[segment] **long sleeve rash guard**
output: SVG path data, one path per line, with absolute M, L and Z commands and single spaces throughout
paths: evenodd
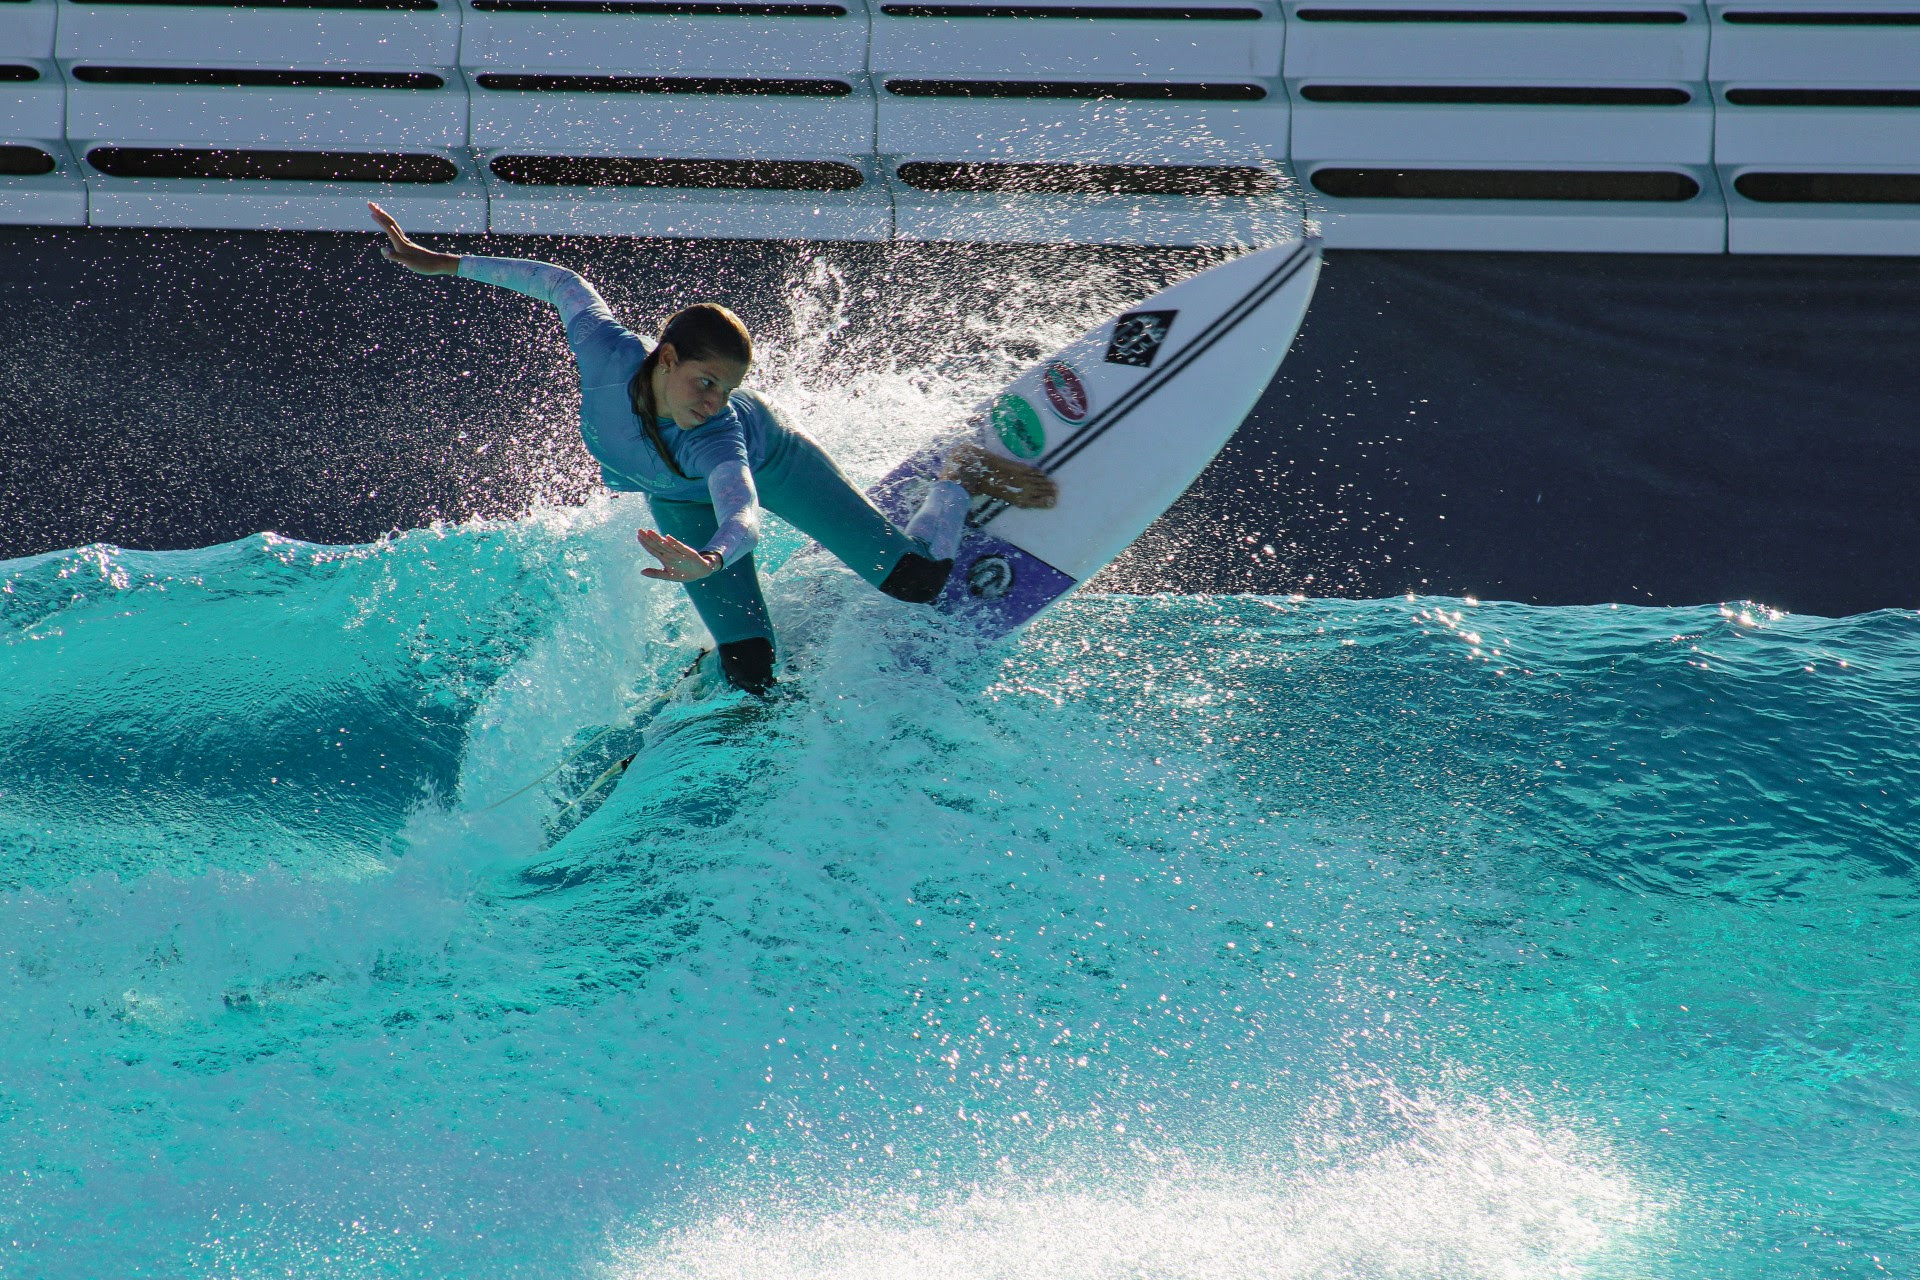
M 736 390 L 720 413 L 688 428 L 663 418 L 658 423 L 663 444 L 683 474 L 676 475 L 649 438 L 632 405 L 628 386 L 652 347 L 647 340 L 622 326 L 593 286 L 575 272 L 550 264 L 530 260 L 462 255 L 457 274 L 540 299 L 558 308 L 581 375 L 581 431 L 588 450 L 601 466 L 603 482 L 616 491 L 641 492 L 666 500 L 712 503 L 719 528 L 702 552 L 719 552 L 727 566 L 749 553 L 759 538 L 760 519 L 752 468 L 766 460 L 769 437 L 781 429 L 773 409 L 752 391 Z

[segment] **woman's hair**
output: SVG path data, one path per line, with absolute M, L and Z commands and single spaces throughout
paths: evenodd
M 729 309 L 716 303 L 697 303 L 684 308 L 670 316 L 653 347 L 630 382 L 629 390 L 633 408 L 658 454 L 677 477 L 687 478 L 665 445 L 659 429 L 657 409 L 653 402 L 651 380 L 662 347 L 672 344 L 680 361 L 721 358 L 745 365 L 752 363 L 752 338 L 742 321 Z

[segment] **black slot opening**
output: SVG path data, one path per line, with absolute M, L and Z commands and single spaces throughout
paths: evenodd
M 28 65 L 0 64 L 0 83 L 16 83 L 37 81 L 41 76 L 36 68 Z
M 1183 166 L 966 162 L 907 162 L 898 167 L 899 178 L 914 188 L 930 192 L 971 192 L 1094 195 L 1253 196 L 1272 193 L 1279 184 L 1274 173 L 1253 166 Z
M 494 175 L 516 185 L 803 191 L 848 191 L 862 186 L 865 177 L 858 168 L 844 163 L 813 161 L 727 160 L 505 155 L 495 158 L 489 166 Z
M 52 155 L 35 147 L 16 144 L 0 144 L 0 175 L 11 176 L 37 176 L 52 172 L 57 166 Z
M 1301 20 L 1311 22 L 1362 23 L 1564 24 L 1587 25 L 1684 25 L 1688 20 L 1686 12 L 1669 10 L 1491 10 L 1461 9 L 1455 10 L 1314 8 L 1299 10 L 1296 16 Z
M 104 5 L 142 5 L 165 4 L 187 7 L 252 9 L 304 9 L 398 11 L 428 11 L 438 9 L 438 0 L 67 0 L 68 3 Z
M 773 96 L 840 97 L 851 95 L 853 86 L 841 81 L 818 79 L 774 79 L 583 74 L 505 73 L 486 72 L 475 77 L 481 88 L 496 91 Z
M 1744 197 L 1757 202 L 1778 203 L 1920 204 L 1920 173 L 1803 173 L 1751 172 L 1740 175 L 1734 182 L 1735 190 Z
M 445 80 L 437 74 L 414 72 L 395 72 L 267 69 L 94 66 L 75 66 L 71 72 L 76 79 L 86 83 L 191 86 L 427 90 L 443 88 Z
M 1140 81 L 1110 82 L 936 80 L 902 79 L 886 81 L 887 92 L 904 97 L 1034 99 L 1106 99 L 1180 101 L 1258 101 L 1267 98 L 1267 91 L 1262 85 L 1242 83 L 1179 83 Z
M 1723 19 L 1730 24 L 1838 26 L 1920 26 L 1920 10 L 1908 12 L 1832 12 L 1810 11 L 1733 11 L 1723 12 Z
M 843 5 L 830 3 L 788 3 L 718 0 L 475 0 L 474 9 L 485 12 L 572 13 L 606 15 L 802 17 L 844 17 L 848 11 Z
M 1170 6 L 1144 7 L 1104 5 L 1072 5 L 895 3 L 882 5 L 882 12 L 889 16 L 915 18 L 1012 18 L 1189 21 L 1256 21 L 1262 17 L 1260 10 L 1251 8 L 1219 8 Z
M 1733 88 L 1726 91 L 1727 102 L 1736 105 L 1803 107 L 1920 107 L 1920 89 L 1803 89 Z
M 458 169 L 446 158 L 427 154 L 132 147 L 100 146 L 87 152 L 87 161 L 101 172 L 114 177 L 275 180 L 420 184 L 439 184 L 454 181 Z
M 1675 172 L 1514 170 L 1390 169 L 1329 168 L 1315 171 L 1310 179 L 1315 188 L 1332 197 L 1352 199 L 1404 199 L 1683 202 L 1698 196 L 1701 186 L 1690 175 Z
M 1691 101 L 1690 93 L 1681 88 L 1660 87 L 1473 86 L 1330 85 L 1306 85 L 1300 92 L 1307 101 L 1333 103 L 1492 105 L 1632 105 L 1661 106 L 1684 105 Z

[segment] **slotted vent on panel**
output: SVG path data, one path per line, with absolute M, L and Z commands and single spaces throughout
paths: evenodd
M 1326 168 L 1313 171 L 1310 180 L 1315 188 L 1332 197 L 1347 199 L 1682 202 L 1695 198 L 1702 189 L 1696 179 L 1684 173 L 1659 171 L 1626 171 Z
M 72 68 L 74 78 L 86 83 L 203 87 L 329 88 L 396 90 L 430 90 L 444 88 L 445 80 L 438 74 L 418 72 L 396 72 L 236 68 L 148 67 L 82 65 Z
M 829 79 L 769 78 L 683 77 L 611 74 L 522 73 L 485 72 L 475 78 L 481 88 L 492 91 L 667 94 L 738 96 L 846 97 L 853 92 L 851 84 Z
M 516 185 L 574 187 L 616 187 L 833 192 L 857 189 L 865 182 L 860 169 L 846 163 L 815 161 L 725 160 L 660 158 L 503 155 L 492 159 L 489 169 L 497 178 Z
M 899 165 L 900 180 L 919 190 L 936 193 L 1013 193 L 1066 195 L 1258 196 L 1276 191 L 1279 179 L 1270 171 L 1254 166 L 1184 166 L 914 161 Z
M 887 16 L 911 18 L 968 19 L 1012 18 L 1163 21 L 1258 21 L 1264 15 L 1256 8 L 1156 6 L 992 4 L 986 5 L 894 3 L 881 5 L 881 12 Z
M 474 9 L 483 12 L 539 13 L 598 15 L 756 17 L 843 17 L 850 11 L 839 3 L 780 3 L 776 0 L 730 2 L 726 0 L 474 0 Z
M 1248 83 L 1186 83 L 1143 81 L 1108 82 L 1074 81 L 969 80 L 893 79 L 885 82 L 885 88 L 892 95 L 914 98 L 1049 99 L 1086 100 L 1193 101 L 1247 102 L 1264 100 L 1269 94 L 1263 85 Z
M 1920 173 L 1827 173 L 1747 172 L 1735 179 L 1734 189 L 1745 198 L 1761 203 L 1850 204 L 1920 204 Z
M 1693 101 L 1690 91 L 1675 87 L 1475 86 L 1453 85 L 1344 85 L 1312 84 L 1302 87 L 1301 96 L 1310 102 L 1368 104 L 1470 105 L 1682 106 Z
M 0 64 L 0 83 L 20 83 L 37 81 L 40 77 L 40 73 L 35 67 L 28 65 Z
M 1788 107 L 1904 108 L 1920 107 L 1920 89 L 1730 88 L 1725 95 L 1729 103 L 1743 106 Z
M 100 146 L 87 151 L 87 161 L 107 176 L 128 178 L 260 180 L 425 184 L 450 183 L 459 175 L 455 165 L 443 157 L 427 154 L 372 152 L 300 151 L 216 148 L 163 148 Z
M 1724 22 L 1737 25 L 1811 26 L 1920 26 L 1920 10 L 1880 12 L 1808 9 L 1803 11 L 1737 10 L 1722 11 Z
M 66 0 L 66 3 L 106 6 L 132 6 L 161 5 L 196 8 L 334 10 L 379 11 L 430 11 L 439 8 L 438 0 Z
M 0 176 L 39 176 L 53 171 L 57 166 L 53 156 L 37 147 L 15 144 L 0 144 Z
M 1294 15 L 1301 21 L 1332 23 L 1397 23 L 1624 25 L 1683 25 L 1690 20 L 1686 11 L 1673 9 L 1611 10 L 1548 9 L 1522 10 L 1465 8 L 1441 10 L 1388 8 L 1327 8 L 1303 8 Z

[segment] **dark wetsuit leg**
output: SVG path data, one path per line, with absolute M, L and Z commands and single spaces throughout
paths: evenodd
M 767 460 L 753 472 L 761 504 L 816 540 L 859 575 L 890 596 L 913 603 L 928 603 L 937 597 L 951 569 L 951 560 L 933 560 L 925 543 L 902 532 L 861 494 L 816 443 L 790 429 L 775 443 Z M 699 615 L 715 640 L 728 681 L 738 687 L 760 693 L 773 683 L 773 631 L 752 554 L 717 572 L 684 585 Z M 712 505 L 648 498 L 659 531 L 697 548 L 713 537 L 718 525 Z
M 703 622 L 719 646 L 754 637 L 771 640 L 773 632 L 758 578 L 753 555 L 749 554 L 727 567 L 696 581 L 683 584 Z M 714 509 L 710 504 L 677 502 L 650 497 L 648 501 L 660 531 L 696 549 L 713 536 L 717 526 Z
M 860 576 L 890 596 L 918 604 L 936 599 L 951 567 L 951 561 L 932 559 L 925 544 L 901 531 L 853 485 L 820 446 L 802 434 L 789 430 L 763 466 L 754 471 L 761 504 L 810 536 Z

